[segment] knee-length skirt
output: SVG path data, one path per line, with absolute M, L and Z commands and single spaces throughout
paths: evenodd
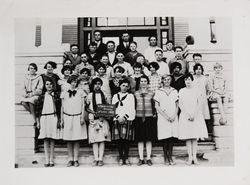
M 157 139 L 157 118 L 153 117 L 146 117 L 144 122 L 142 119 L 142 117 L 136 117 L 134 121 L 135 133 L 135 139 L 137 142 L 146 141 L 156 141 Z
M 116 120 L 115 120 L 112 126 L 111 137 L 112 140 L 117 140 L 122 139 L 131 141 L 135 139 L 135 134 L 133 121 L 127 120 L 122 124 L 121 124 Z

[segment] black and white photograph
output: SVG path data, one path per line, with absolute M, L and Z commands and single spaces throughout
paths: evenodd
M 188 166 L 192 165 L 209 166 L 234 166 L 233 103 L 232 40 L 232 19 L 224 17 L 206 17 L 202 18 L 180 17 L 166 17 L 89 17 L 67 18 L 21 18 L 15 19 L 15 74 L 16 99 L 15 106 L 16 167 L 67 167 L 114 166 Z
M 93 184 L 182 184 L 249 185 L 250 181 L 250 150 L 248 117 L 249 111 L 248 59 L 250 22 L 249 8 L 250 2 L 246 0 L 234 1 L 213 0 L 202 3 L 195 0 L 185 1 L 140 0 L 136 1 L 95 0 L 91 1 L 72 0 L 38 1 L 25 0 L 21 2 L 4 0 L 0 12 L 3 16 L 0 20 L 0 48 L 3 52 L 2 71 L 1 111 L 3 116 L 1 127 L 2 152 L 1 157 L 3 161 L 1 169 L 4 184 Z

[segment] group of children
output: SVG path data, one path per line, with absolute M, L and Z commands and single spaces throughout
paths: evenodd
M 193 66 L 193 74 L 189 73 L 175 75 L 176 71 L 181 71 L 183 66 L 179 61 L 173 62 L 171 70 L 165 70 L 159 75 L 159 68 L 164 69 L 164 65 L 157 61 L 146 62 L 143 55 L 136 56 L 133 66 L 124 60 L 124 53 L 116 53 L 117 62 L 114 66 L 110 65 L 108 55 L 103 55 L 95 67 L 89 63 L 87 54 L 83 53 L 81 57 L 81 62 L 74 66 L 70 60 L 65 61 L 61 70 L 61 78 L 53 72 L 57 67 L 56 62 L 48 61 L 43 68 L 47 71 L 41 75 L 36 74 L 38 69 L 36 63 L 30 63 L 28 67 L 28 74 L 25 79 L 23 96 L 21 102 L 26 109 L 31 112 L 35 124 L 40 131 L 38 138 L 44 140 L 45 167 L 54 166 L 54 152 L 55 140 L 62 139 L 67 142 L 68 156 L 67 166 L 79 166 L 79 150 L 81 141 L 87 139 L 92 144 L 94 157 L 93 166 L 104 166 L 103 158 L 105 149 L 105 142 L 116 141 L 119 153 L 118 165 L 130 165 L 129 156 L 129 143 L 133 141 L 138 142 L 139 166 L 143 164 L 152 165 L 151 154 L 153 141 L 161 140 L 163 147 L 165 163 L 171 165 L 176 164 L 172 157 L 173 151 L 174 138 L 186 141 L 188 156 L 187 164 L 199 164 L 196 157 L 197 151 L 197 139 L 208 137 L 205 120 L 210 118 L 207 99 L 217 100 L 221 115 L 221 123 L 227 123 L 223 104 L 226 100 L 226 81 L 222 74 L 222 64 L 216 63 L 214 67 L 215 72 L 208 80 L 203 74 L 204 68 L 199 62 Z M 97 108 L 98 104 L 113 104 L 116 108 L 114 117 L 102 117 L 97 114 Z M 146 147 L 146 161 L 143 154 L 144 143 Z M 182 88 L 174 88 L 176 84 L 184 84 Z M 167 54 L 173 57 L 173 53 L 170 48 Z M 155 55 L 157 59 L 157 52 L 162 55 L 162 51 L 156 50 Z M 166 60 L 166 64 L 170 61 Z

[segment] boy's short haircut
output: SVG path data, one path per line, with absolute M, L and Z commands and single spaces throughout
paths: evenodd
M 199 53 L 194 53 L 193 56 L 193 58 L 197 57 L 201 57 L 202 59 L 202 55 Z
M 97 46 L 97 43 L 96 42 L 92 42 L 88 45 L 91 46 Z
M 149 42 L 152 37 L 156 38 L 156 42 L 158 40 L 156 35 L 152 35 L 148 37 L 148 40 Z
M 115 45 L 115 42 L 111 40 L 110 40 L 106 42 L 106 45 L 108 45 L 109 43 L 113 43 L 111 44 Z
M 161 49 L 156 49 L 154 53 L 157 54 L 155 53 L 159 52 L 163 53 L 163 50 Z
M 76 44 L 71 44 L 70 47 L 71 48 L 75 46 L 75 47 L 79 48 L 80 47 Z
M 180 46 L 176 46 L 174 49 L 175 52 L 177 48 L 178 50 L 178 48 L 182 50 L 183 52 L 183 48 Z
M 174 45 L 173 41 L 168 40 L 166 43 L 166 45 L 170 43 L 172 43 L 172 45 Z
M 92 87 L 94 87 L 94 85 L 98 82 L 100 82 L 102 86 L 103 82 L 104 81 L 100 80 L 102 79 L 97 77 L 93 79 L 91 83 Z

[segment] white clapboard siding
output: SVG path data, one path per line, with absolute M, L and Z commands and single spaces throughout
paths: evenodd
M 186 37 L 189 33 L 188 21 L 187 18 L 182 18 L 176 17 L 174 20 L 174 32 L 175 46 L 181 46 L 185 45 L 186 42 L 185 41 Z

